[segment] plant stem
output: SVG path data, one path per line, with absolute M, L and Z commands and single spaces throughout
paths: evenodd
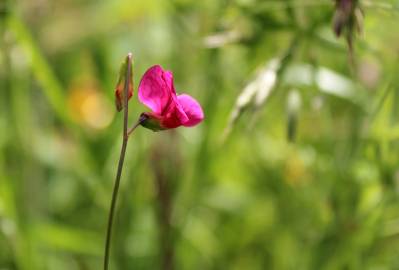
M 134 130 L 144 121 L 148 118 L 147 116 L 143 115 L 141 115 L 136 124 L 127 131 L 127 135 L 130 136 L 131 132 L 132 134 Z
M 130 76 L 131 72 L 132 54 L 130 52 L 128 55 L 128 61 L 126 71 L 123 100 L 124 106 L 123 132 L 123 139 L 122 144 L 118 166 L 116 178 L 114 185 L 109 214 L 108 219 L 107 231 L 106 238 L 105 248 L 104 263 L 104 270 L 108 270 L 109 260 L 109 255 L 111 243 L 112 233 L 112 228 L 114 216 L 115 209 L 120 183 L 123 166 L 128 140 L 128 126 L 127 128 L 128 122 L 128 92 Z

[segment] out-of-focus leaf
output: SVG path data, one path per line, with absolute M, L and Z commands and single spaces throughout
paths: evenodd
M 277 77 L 277 72 L 280 67 L 280 63 L 279 59 L 272 59 L 266 66 L 258 71 L 256 76 L 252 81 L 248 83 L 238 97 L 231 113 L 229 121 L 227 126 L 225 130 L 225 136 L 227 136 L 230 132 L 236 122 L 245 110 L 251 107 L 257 108 L 262 104 L 263 104 L 273 89 L 276 83 Z
M 102 255 L 102 248 L 103 244 L 101 236 L 95 233 L 85 230 L 74 227 L 68 227 L 64 225 L 59 224 L 43 223 L 39 223 L 34 226 L 33 231 L 36 238 L 45 247 L 62 251 L 74 252 L 80 254 L 88 254 L 98 256 Z
M 217 48 L 222 47 L 225 45 L 239 41 L 242 37 L 242 36 L 238 31 L 230 30 L 232 31 L 223 32 L 210 35 L 204 38 L 203 42 L 205 47 L 208 48 Z
M 286 52 L 280 57 L 271 59 L 266 65 L 265 67 L 261 67 L 257 72 L 255 78 L 246 85 L 236 100 L 236 102 L 230 115 L 228 123 L 224 131 L 223 137 L 226 138 L 239 118 L 248 108 L 252 108 L 255 110 L 259 110 L 265 103 L 278 82 L 280 76 L 285 70 L 298 46 L 299 40 L 299 36 L 294 36 Z
M 23 49 L 26 57 L 38 81 L 41 85 L 45 95 L 53 109 L 61 119 L 67 122 L 71 122 L 66 105 L 66 98 L 62 87 L 50 66 L 31 35 L 26 25 L 22 22 L 22 18 L 13 13 L 8 16 L 8 25 L 14 35 Z
M 287 100 L 287 140 L 291 142 L 293 142 L 295 139 L 297 131 L 298 121 L 298 116 L 301 105 L 301 97 L 298 91 L 299 90 L 291 90 L 288 95 Z
M 308 86 L 309 87 L 316 85 L 321 92 L 330 95 L 347 100 L 351 103 L 362 106 L 364 101 L 364 94 L 360 90 L 361 88 L 351 80 L 345 76 L 325 67 L 321 67 L 315 68 L 307 64 L 296 64 L 288 67 L 284 75 L 283 81 L 282 83 L 289 86 L 298 87 Z

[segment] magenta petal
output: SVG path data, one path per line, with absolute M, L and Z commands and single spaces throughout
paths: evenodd
M 183 124 L 183 125 L 189 121 L 190 121 L 190 117 L 187 114 L 184 108 L 180 103 L 179 99 L 179 95 L 176 99 L 176 97 L 174 97 L 174 101 L 176 105 L 175 111 L 177 116 L 179 119 L 181 124 Z
M 180 104 L 188 118 L 187 122 L 182 123 L 183 125 L 189 127 L 194 126 L 201 122 L 204 118 L 204 114 L 202 109 L 200 105 L 195 99 L 190 96 L 186 94 L 182 94 L 177 96 L 178 103 L 180 103 Z
M 161 115 L 169 107 L 171 102 L 173 102 L 173 96 L 176 95 L 173 84 L 173 74 L 169 71 L 164 71 L 159 65 L 155 65 L 147 70 L 143 76 L 140 82 L 138 90 L 138 95 L 140 102 L 147 106 L 155 113 Z

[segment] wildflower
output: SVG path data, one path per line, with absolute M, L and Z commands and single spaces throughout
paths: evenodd
M 139 85 L 138 92 L 139 101 L 150 108 L 152 112 L 145 112 L 141 114 L 140 121 L 141 125 L 154 131 L 169 129 L 181 126 L 191 127 L 196 125 L 202 121 L 204 117 L 203 111 L 199 103 L 192 97 L 186 94 L 175 95 L 176 93 L 173 82 L 173 76 L 172 72 L 163 70 L 161 66 L 155 65 L 147 70 L 143 76 Z

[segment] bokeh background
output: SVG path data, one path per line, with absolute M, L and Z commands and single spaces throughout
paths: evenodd
M 111 269 L 399 269 L 399 2 L 395 0 L 359 0 L 364 16 L 362 35 L 354 33 L 353 54 L 349 50 L 344 36 L 337 40 L 332 28 L 335 6 L 332 0 L 145 0 L 0 0 L 0 270 L 54 270 L 101 269 L 107 216 L 121 143 L 122 117 L 114 108 L 114 89 L 120 64 L 129 51 L 133 53 L 135 86 L 148 67 L 157 63 L 174 72 L 176 90 L 197 97 L 204 109 L 207 118 L 200 126 L 155 133 L 140 127 L 130 138 L 122 180 L 112 248 Z M 134 122 L 146 108 L 139 103 L 136 92 L 130 103 L 130 123 Z

